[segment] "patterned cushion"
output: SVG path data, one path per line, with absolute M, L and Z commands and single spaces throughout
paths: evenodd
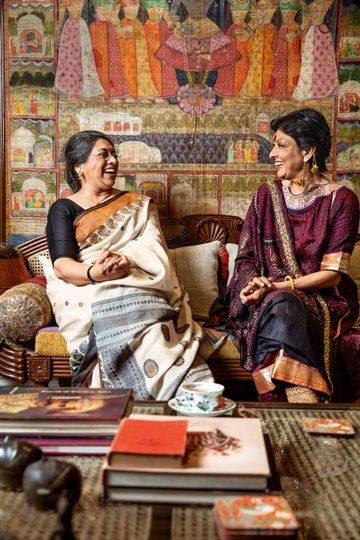
M 216 351 L 214 354 L 217 358 L 222 359 L 235 359 L 233 358 L 239 359 L 239 363 L 240 361 L 240 352 L 237 348 L 234 343 L 231 339 L 225 339 L 218 349 Z
M 41 356 L 68 356 L 69 354 L 67 348 L 65 339 L 59 330 L 58 326 L 51 326 L 42 328 L 38 331 L 35 337 L 35 353 Z
M 45 287 L 37 283 L 29 282 L 25 282 L 9 289 L 0 296 L 0 334 L 5 338 L 17 343 L 26 343 L 33 340 L 37 331 L 51 322 L 52 318 L 52 311 L 50 303 L 47 296 Z
M 197 245 L 181 247 L 169 250 L 170 257 L 180 282 L 189 294 L 193 317 L 198 320 L 204 320 L 208 317 L 209 309 L 213 302 L 217 297 L 219 293 L 218 286 L 218 254 L 221 243 L 218 240 L 213 242 Z

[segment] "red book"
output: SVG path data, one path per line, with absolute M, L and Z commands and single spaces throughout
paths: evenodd
M 108 464 L 112 466 L 151 467 L 181 467 L 186 448 L 187 428 L 188 420 L 170 421 L 145 420 L 136 418 L 125 418 L 120 422 L 118 430 L 113 440 L 108 457 Z

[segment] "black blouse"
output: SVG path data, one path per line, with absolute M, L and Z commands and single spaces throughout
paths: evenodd
M 63 198 L 56 201 L 52 204 L 49 210 L 46 229 L 46 233 L 49 251 L 53 264 L 57 258 L 66 257 L 77 260 L 78 246 L 76 241 L 73 223 L 76 217 L 85 210 L 70 199 Z

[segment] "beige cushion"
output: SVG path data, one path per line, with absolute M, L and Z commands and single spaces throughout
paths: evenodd
M 50 303 L 47 296 L 45 287 L 34 283 L 24 283 L 15 286 L 3 293 L 0 297 L 0 334 L 4 337 L 14 342 L 25 343 L 33 340 L 37 331 L 44 326 L 48 325 L 52 319 L 52 311 Z
M 355 245 L 355 247 L 351 257 L 349 274 L 355 282 L 357 286 L 359 303 L 360 303 L 360 239 Z
M 193 315 L 194 319 L 203 320 L 207 319 L 210 307 L 218 295 L 218 252 L 221 244 L 218 240 L 210 243 L 181 247 L 169 250 L 169 255 L 174 267 L 180 282 L 189 295 Z
M 232 243 L 227 243 L 225 247 L 228 252 L 229 256 L 229 259 L 228 266 L 229 271 L 228 284 L 231 279 L 234 271 L 235 260 L 237 255 L 238 249 L 238 244 Z

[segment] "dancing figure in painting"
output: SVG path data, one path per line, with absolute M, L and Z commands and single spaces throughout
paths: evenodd
M 172 0 L 170 12 L 176 19 L 176 13 L 181 4 L 187 11 L 188 15 L 182 23 L 176 23 L 174 31 L 161 45 L 156 55 L 162 62 L 167 63 L 177 69 L 186 72 L 188 82 L 191 86 L 196 83 L 205 84 L 209 72 L 234 63 L 240 56 L 233 43 L 207 15 L 214 0 L 204 0 L 198 3 L 191 0 Z
M 170 97 L 175 95 L 179 86 L 176 75 L 175 69 L 171 66 L 162 62 L 156 57 L 156 53 L 162 43 L 169 37 L 172 32 L 169 26 L 169 7 L 166 0 L 144 0 L 144 7 L 149 18 L 144 22 L 144 31 L 146 39 L 149 61 L 153 82 L 160 96 L 165 97 Z
M 277 36 L 277 27 L 271 22 L 278 4 L 278 0 L 274 0 L 270 2 L 267 0 L 258 0 L 257 4 L 252 6 L 250 14 L 250 27 L 252 28 L 253 34 L 248 46 L 248 51 L 250 66 L 247 75 L 245 83 L 240 94 L 249 97 L 256 97 L 264 95 L 269 83 L 271 73 L 274 66 L 274 46 Z
M 121 97 L 130 94 L 125 80 L 123 64 L 120 50 L 118 36 L 116 28 L 120 22 L 117 15 L 118 10 L 115 0 L 91 0 L 96 10 L 96 20 L 91 23 L 89 27 L 92 43 L 97 71 L 102 85 L 104 89 L 105 96 L 110 97 Z
M 307 5 L 309 11 L 310 23 L 306 31 L 302 45 L 300 78 L 297 86 L 292 96 L 299 100 L 311 98 L 319 98 L 328 97 L 336 95 L 338 87 L 338 80 L 336 60 L 333 38 L 329 29 L 324 23 L 325 16 L 330 8 L 333 4 L 335 0 L 315 0 Z M 338 18 L 334 14 L 335 20 Z
M 103 94 L 104 91 L 97 75 L 91 41 L 87 24 L 81 16 L 84 0 L 61 0 L 59 4 L 66 9 L 68 16 L 64 23 L 60 38 L 58 53 L 58 61 L 55 78 L 54 88 L 57 92 L 71 96 L 88 98 L 97 96 Z
M 275 98 L 286 98 L 291 97 L 298 82 L 300 72 L 301 58 L 302 30 L 301 26 L 295 20 L 298 13 L 301 12 L 302 16 L 306 18 L 307 10 L 307 5 L 301 0 L 280 0 L 279 5 L 282 18 L 282 23 L 279 29 L 276 40 L 273 67 L 269 80 L 269 83 L 263 95 Z
M 226 35 L 231 42 L 233 42 L 240 56 L 238 60 L 219 69 L 218 77 L 214 86 L 215 92 L 221 96 L 238 96 L 246 79 L 250 63 L 249 58 L 249 44 L 252 38 L 252 28 L 248 23 L 250 19 L 250 8 L 252 5 L 252 0 L 229 0 L 229 6 L 233 23 L 227 30 Z
M 159 93 L 154 84 L 150 68 L 148 52 L 144 28 L 138 17 L 140 2 L 139 0 L 117 0 L 121 8 L 120 13 L 120 24 L 118 32 L 121 53 L 123 61 L 125 77 L 129 88 L 130 96 L 137 97 L 158 97 Z

